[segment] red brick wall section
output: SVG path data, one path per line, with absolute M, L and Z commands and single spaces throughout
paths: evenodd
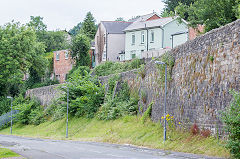
M 160 17 L 156 15 L 154 15 L 148 19 L 146 20 L 148 21 L 153 20 L 160 19 Z
M 192 40 L 196 38 L 199 34 L 204 32 L 204 26 L 203 25 L 199 25 L 197 26 L 199 27 L 195 28 L 190 27 L 189 30 L 189 40 Z
M 54 70 L 55 76 L 59 81 L 60 83 L 64 83 L 64 82 L 66 78 L 66 76 L 68 73 L 72 68 L 72 60 L 70 54 L 68 55 L 68 59 L 65 58 L 65 53 L 69 51 L 67 50 L 62 50 L 60 51 L 55 51 L 54 54 Z M 59 60 L 56 59 L 57 52 L 59 55 Z

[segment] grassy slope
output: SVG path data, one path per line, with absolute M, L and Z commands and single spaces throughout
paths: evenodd
M 0 158 L 14 157 L 20 157 L 20 155 L 16 154 L 16 153 L 11 151 L 11 150 L 4 148 L 0 148 Z
M 130 144 L 147 147 L 154 148 L 184 152 L 207 155 L 212 156 L 229 157 L 229 153 L 217 140 L 212 137 L 208 138 L 203 138 L 199 136 L 192 136 L 188 133 L 179 131 L 168 131 L 168 140 L 163 144 L 163 129 L 159 123 L 155 123 L 148 121 L 143 125 L 139 117 L 134 116 L 126 117 L 112 121 L 100 121 L 96 119 L 74 118 L 69 119 L 69 139 L 74 140 L 91 141 L 106 142 L 124 144 Z M 66 124 L 65 119 L 54 122 L 46 122 L 38 126 L 28 125 L 24 126 L 17 124 L 13 128 L 13 134 L 16 135 L 38 137 L 44 138 L 59 139 L 65 139 L 65 132 Z M 9 128 L 0 131 L 1 134 L 9 134 Z

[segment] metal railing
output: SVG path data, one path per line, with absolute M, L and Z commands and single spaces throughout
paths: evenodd
M 9 113 L 6 113 L 0 116 L 0 129 L 6 125 L 11 121 L 11 112 L 7 112 Z M 12 113 L 14 119 L 14 115 L 18 113 L 20 111 L 16 110 L 13 110 Z

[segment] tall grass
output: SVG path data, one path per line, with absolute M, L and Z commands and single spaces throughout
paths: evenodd
M 189 132 L 185 132 L 181 130 L 177 130 L 173 129 L 167 131 L 167 140 L 164 144 L 163 139 L 163 128 L 160 123 L 153 123 L 152 121 L 148 120 L 144 123 L 141 122 L 141 118 L 136 116 L 126 116 L 115 120 L 107 121 L 103 121 L 95 119 L 77 118 L 70 118 L 69 123 L 69 139 L 71 140 L 92 141 L 114 143 L 125 144 L 132 144 L 134 145 L 175 151 L 184 152 L 214 156 L 225 157 L 229 157 L 229 152 L 222 146 L 223 142 L 219 141 L 212 137 L 206 138 L 199 136 L 192 136 Z M 15 135 L 36 137 L 56 139 L 65 139 L 66 119 L 62 119 L 54 122 L 46 122 L 41 124 L 37 126 L 29 125 L 26 126 L 17 124 L 13 128 L 13 134 Z M 1 134 L 9 134 L 9 128 L 0 131 Z

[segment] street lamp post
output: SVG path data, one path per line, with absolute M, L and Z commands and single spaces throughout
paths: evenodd
M 61 87 L 63 88 L 67 88 L 67 114 L 66 127 L 66 138 L 68 138 L 68 116 L 69 102 L 69 88 L 66 86 Z
M 156 65 L 157 64 L 165 65 L 165 91 L 164 106 L 164 143 L 166 140 L 166 103 L 167 89 L 167 64 L 161 61 L 155 61 Z
M 11 99 L 11 125 L 10 132 L 12 135 L 12 122 L 13 124 L 12 117 L 12 105 L 13 97 L 9 96 L 6 97 L 9 99 Z

